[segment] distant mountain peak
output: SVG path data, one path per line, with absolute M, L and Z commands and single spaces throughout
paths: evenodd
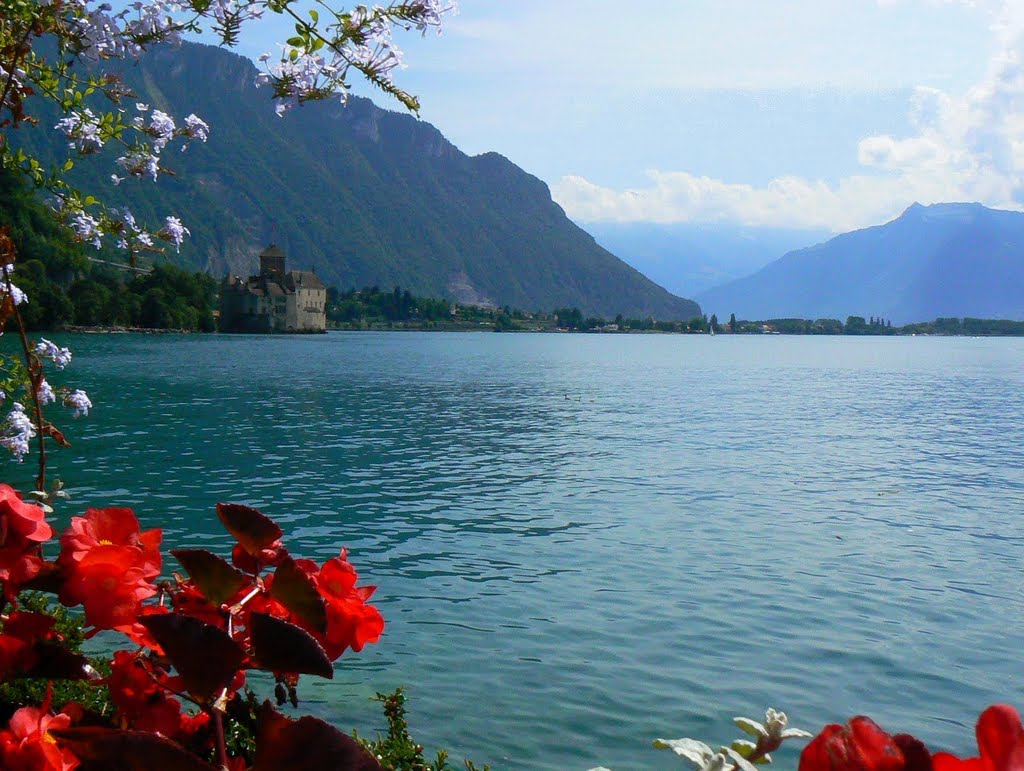
M 963 219 L 972 218 L 988 213 L 1001 211 L 1002 210 L 991 209 L 978 202 L 959 202 L 937 203 L 926 205 L 914 202 L 902 213 L 898 219 L 919 219 L 932 220 L 946 218 Z
M 719 315 L 735 312 L 738 318 L 758 319 L 798 317 L 844 319 L 848 316 L 880 316 L 898 324 L 930 320 L 942 316 L 959 317 L 1024 319 L 1024 213 L 991 209 L 977 202 L 925 204 L 913 203 L 900 217 L 886 224 L 842 234 L 817 247 L 788 254 L 750 276 L 697 295 L 704 310 Z

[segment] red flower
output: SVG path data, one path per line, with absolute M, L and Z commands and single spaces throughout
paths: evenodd
M 314 578 L 320 593 L 326 603 L 327 625 L 326 634 L 320 638 L 328 655 L 332 660 L 338 658 L 348 647 L 358 652 L 368 643 L 377 643 L 383 631 L 384 620 L 377 608 L 366 603 L 375 590 L 376 586 L 356 587 L 357 574 L 354 568 L 347 560 L 347 554 L 344 549 L 340 556 L 327 561 Z
M 41 708 L 25 707 L 17 710 L 11 718 L 8 729 L 0 732 L 0 766 L 9 771 L 70 771 L 79 765 L 79 761 L 69 750 L 60 748 L 48 731 L 55 729 L 65 729 L 71 725 L 72 718 L 64 713 L 54 716 L 49 715 L 49 695 Z
M 69 528 L 62 534 L 60 562 L 64 564 L 78 563 L 95 547 L 112 545 L 130 548 L 137 557 L 137 566 L 143 568 L 146 579 L 151 580 L 160 575 L 161 559 L 159 548 L 162 537 L 162 530 L 154 529 L 141 533 L 138 521 L 131 509 L 125 508 L 88 509 L 83 517 L 73 517 Z
M 44 562 L 38 553 L 38 546 L 33 542 L 19 540 L 0 547 L 0 581 L 3 581 L 3 596 L 9 602 L 14 603 L 21 587 L 37 576 L 43 568 Z
M 963 760 L 947 753 L 936 753 L 933 757 L 933 767 L 935 771 L 1024 771 L 1024 727 L 1017 711 L 1009 705 L 992 705 L 980 715 L 976 728 L 976 735 L 981 757 Z
M 5 484 L 0 484 L 0 540 L 5 544 L 14 537 L 37 543 L 48 540 L 53 534 L 52 528 L 45 522 L 45 512 L 40 506 L 24 502 L 13 488 Z
M 156 594 L 156 587 L 146 579 L 146 570 L 136 565 L 137 549 L 111 545 L 100 545 L 93 548 L 74 564 L 62 586 L 59 597 L 62 603 L 69 606 L 83 604 L 87 622 L 98 630 L 132 626 L 135 622 L 143 600 Z
M 3 583 L 3 595 L 6 600 L 13 603 L 22 585 L 33 579 L 42 569 L 44 564 L 39 553 L 39 544 L 52 536 L 53 531 L 45 521 L 45 513 L 40 506 L 24 502 L 9 485 L 0 484 L 0 579 Z
M 828 725 L 804 749 L 800 758 L 799 771 L 904 771 L 908 768 L 904 754 L 894 739 L 867 717 L 858 716 L 850 720 L 846 726 L 835 724 Z
M 265 567 L 274 567 L 280 564 L 288 555 L 287 550 L 279 539 L 273 542 L 255 554 L 250 553 L 240 542 L 232 549 L 232 561 L 239 569 L 252 575 L 258 575 Z
M 169 698 L 160 680 L 166 680 L 166 673 L 159 671 L 153 673 L 144 661 L 127 651 L 116 651 L 111 665 L 111 675 L 107 681 L 111 699 L 117 707 L 124 725 L 133 729 L 161 734 L 168 737 L 174 737 L 180 732 L 182 723 L 181 704 L 177 699 Z

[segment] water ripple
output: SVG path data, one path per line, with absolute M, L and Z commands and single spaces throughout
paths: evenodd
M 504 768 L 675 768 L 674 759 L 648 749 L 653 736 L 699 735 L 715 741 L 731 739 L 728 718 L 777 705 L 806 727 L 868 710 L 883 723 L 961 752 L 970 751 L 972 718 L 987 702 L 1024 700 L 1018 652 L 1024 634 L 1021 512 L 1024 508 L 1024 412 L 1016 407 L 1024 380 L 1024 340 L 619 337 L 383 334 L 368 333 L 292 339 L 248 337 L 74 338 L 74 376 L 98 404 L 93 417 L 70 427 L 76 450 L 58 454 L 55 466 L 82 505 L 131 505 L 174 546 L 227 544 L 212 509 L 222 499 L 258 506 L 282 522 L 294 551 L 323 560 L 347 544 L 362 575 L 374 583 L 388 626 L 381 644 L 342 659 L 334 682 L 304 683 L 303 694 L 320 715 L 371 734 L 383 721 L 367 697 L 402 684 L 409 687 L 413 728 L 421 741 Z

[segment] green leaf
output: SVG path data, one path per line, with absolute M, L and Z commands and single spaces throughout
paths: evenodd
M 266 700 L 261 709 L 258 721 L 256 756 L 252 771 L 278 771 L 283 768 L 292 771 L 322 771 L 326 769 L 344 769 L 348 771 L 383 771 L 383 767 L 373 756 L 356 741 L 323 721 L 307 716 L 295 721 L 285 718 Z
M 310 578 L 297 567 L 294 559 L 288 557 L 278 566 L 271 584 L 270 596 L 278 601 L 310 628 L 320 633 L 325 632 L 327 623 L 325 602 Z
M 83 764 L 82 769 L 118 769 L 124 771 L 217 771 L 214 767 L 187 751 L 180 745 L 157 734 L 140 731 L 121 731 L 99 727 L 73 727 L 60 730 L 50 729 L 47 733 L 72 752 Z
M 305 38 L 297 36 L 294 36 L 287 39 L 286 43 L 294 48 L 302 48 L 305 44 Z
M 172 555 L 176 558 L 208 601 L 216 606 L 222 605 L 234 596 L 249 583 L 248 577 L 220 557 L 207 550 L 197 549 L 193 550 L 171 550 Z
M 252 667 L 278 673 L 301 674 L 311 674 L 333 679 L 334 670 L 330 660 L 320 644 L 307 632 L 298 626 L 266 614 L 252 613 L 249 628 L 253 651 L 257 666 Z
M 142 617 L 139 622 L 146 627 L 163 649 L 176 670 L 182 677 L 190 693 L 201 700 L 209 700 L 227 686 L 245 659 L 244 653 L 239 645 L 221 629 L 184 614 L 171 613 Z
M 281 538 L 283 533 L 280 527 L 272 520 L 253 508 L 244 505 L 220 503 L 217 506 L 217 513 L 222 523 L 228 531 L 243 547 L 249 554 L 257 554 L 262 550 Z
M 314 9 L 310 9 L 309 14 L 312 19 L 315 23 L 317 23 L 319 19 L 319 15 L 317 11 Z

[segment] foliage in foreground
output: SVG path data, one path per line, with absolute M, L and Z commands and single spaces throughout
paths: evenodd
M 288 766 L 301 757 L 305 767 L 370 769 L 381 767 L 356 741 L 311 716 L 292 721 L 280 714 L 268 699 L 255 709 L 251 697 L 243 695 L 247 671 L 262 670 L 275 674 L 277 703 L 297 700 L 295 692 L 301 674 L 333 677 L 333 662 L 347 649 L 357 651 L 380 638 L 384 623 L 377 609 L 367 603 L 374 587 L 357 587 L 357 575 L 344 550 L 321 565 L 291 556 L 282 542 L 282 531 L 273 521 L 249 507 L 221 504 L 216 511 L 220 520 L 237 542 L 229 562 L 204 549 L 172 551 L 185 573 L 162 581 L 161 530 L 142 531 L 130 509 L 89 509 L 60 536 L 58 557 L 48 560 L 42 551 L 55 535 L 41 506 L 25 502 L 10 486 L 0 485 L 0 531 L 6 534 L 0 550 L 0 574 L 5 608 L 0 635 L 0 676 L 7 682 L 23 679 L 79 681 L 105 685 L 110 704 L 70 701 L 59 706 L 49 685 L 41 699 L 30 690 L 21 693 L 26 702 L 12 714 L 7 731 L 0 734 L 0 768 L 142 767 L 160 769 L 221 767 L 237 771 Z M 17 606 L 18 593 L 27 588 L 48 592 L 67 608 L 82 605 L 87 638 L 105 629 L 123 634 L 132 647 L 113 652 L 105 679 L 76 648 L 78 638 L 59 631 L 54 613 Z M 255 727 L 255 746 L 238 739 Z

